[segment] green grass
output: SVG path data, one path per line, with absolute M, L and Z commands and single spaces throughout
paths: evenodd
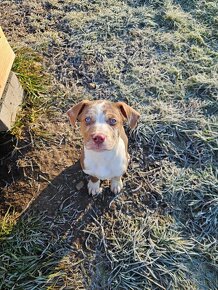
M 46 113 L 46 109 L 48 109 L 48 105 L 50 101 L 46 94 L 49 90 L 49 86 L 50 82 L 48 74 L 47 75 L 43 66 L 43 59 L 41 55 L 32 49 L 27 47 L 16 48 L 15 51 L 16 57 L 12 69 L 16 74 L 22 87 L 24 90 L 24 100 L 22 105 L 22 109 L 18 116 L 14 125 L 11 131 L 16 137 L 21 138 L 25 130 L 27 130 L 27 127 L 32 128 L 33 133 L 38 130 L 33 126 L 36 122 L 39 116 Z
M 104 195 L 90 205 L 92 215 L 80 222 L 72 217 L 79 212 L 65 204 L 50 221 L 43 212 L 39 219 L 31 214 L 19 220 L 14 229 L 7 215 L 3 221 L 1 233 L 3 241 L 0 257 L 0 277 L 4 277 L 0 289 L 132 289 L 217 289 L 217 220 L 218 210 L 217 157 L 218 141 L 217 118 L 218 72 L 217 68 L 218 6 L 216 1 L 141 1 L 137 0 L 121 1 L 67 1 L 49 0 L 40 4 L 40 9 L 46 9 L 51 17 L 43 22 L 44 14 L 34 13 L 27 16 L 31 29 L 38 32 L 40 36 L 31 35 L 35 50 L 44 53 L 49 72 L 55 80 L 54 85 L 60 92 L 53 100 L 62 120 L 64 112 L 74 103 L 83 98 L 119 100 L 126 101 L 141 112 L 141 119 L 139 125 L 133 132 L 129 132 L 130 140 L 130 151 L 132 158 L 123 194 L 117 197 L 106 208 Z M 26 57 L 21 63 L 18 57 L 15 67 L 27 92 L 31 95 L 30 102 L 32 107 L 41 110 L 40 99 L 45 92 L 41 82 L 41 66 L 26 63 Z M 67 182 L 59 188 L 51 188 L 51 195 L 60 194 L 72 187 Z M 39 63 L 34 55 L 27 53 L 27 61 Z M 35 69 L 40 78 L 35 79 L 31 72 Z M 63 234 L 61 228 L 67 225 L 69 229 Z M 22 79 L 22 70 L 29 76 Z M 78 240 L 73 238 L 75 232 L 79 234 Z M 22 62 L 25 67 L 18 70 Z
M 4 217 L 0 220 L 0 240 L 4 240 L 4 238 L 8 236 L 11 232 L 13 230 L 14 224 L 15 226 L 17 216 L 15 212 L 10 213 L 10 208 L 9 208 L 6 213 Z
M 40 216 L 39 217 L 31 218 L 25 221 L 20 221 L 14 228 L 9 237 L 4 239 L 1 243 L 1 249 L 5 249 L 3 253 L 1 250 L 1 265 L 0 269 L 1 275 L 0 289 L 36 289 L 43 286 L 47 279 L 47 273 L 44 271 L 54 264 L 58 264 L 51 259 L 53 253 L 54 256 L 55 241 L 55 237 L 53 243 L 50 237 L 51 231 L 46 227 L 46 223 L 43 223 L 44 218 Z M 63 245 L 59 244 L 59 248 Z

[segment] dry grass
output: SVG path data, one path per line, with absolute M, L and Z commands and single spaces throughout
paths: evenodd
M 2 224 L 1 236 L 3 240 L 0 256 L 0 265 L 1 289 L 174 289 L 217 289 L 217 218 L 218 214 L 217 175 L 217 95 L 218 91 L 217 50 L 217 17 L 218 9 L 216 1 L 121 1 L 50 1 L 14 2 L 11 8 L 24 10 L 31 6 L 31 13 L 27 13 L 24 26 L 30 35 L 22 40 L 43 53 L 57 93 L 52 101 L 61 114 L 72 104 L 83 98 L 123 100 L 138 109 L 142 115 L 140 124 L 134 132 L 129 132 L 132 158 L 123 193 L 108 202 L 106 189 L 96 202 L 92 201 L 87 212 L 68 200 L 62 204 L 57 212 L 50 218 L 43 212 L 40 217 L 30 211 L 24 218 L 18 219 L 17 225 L 11 229 L 11 222 L 7 215 Z M 50 189 L 51 196 L 74 190 L 67 176 L 66 183 Z M 80 219 L 79 211 L 84 211 L 85 218 Z M 73 197 L 74 201 L 79 198 L 75 190 Z M 63 233 L 62 229 L 67 225 L 68 229 Z

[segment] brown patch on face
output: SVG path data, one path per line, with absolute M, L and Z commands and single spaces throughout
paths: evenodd
M 136 127 L 139 117 L 140 119 L 140 114 L 134 109 L 123 102 L 117 102 L 116 105 L 117 107 L 120 111 L 124 118 L 126 118 L 128 121 L 130 128 L 133 129 Z
M 85 148 L 98 151 L 105 150 L 112 150 L 117 143 L 120 136 L 124 139 L 124 143 L 127 144 L 127 137 L 123 138 L 125 134 L 123 127 L 123 122 L 127 120 L 131 128 L 135 128 L 135 127 L 140 116 L 138 112 L 123 102 L 112 103 L 112 102 L 104 100 L 94 101 L 84 100 L 78 104 L 70 109 L 67 113 L 73 126 L 77 120 L 81 122 L 81 133 L 84 139 Z M 102 142 L 98 143 L 94 142 L 95 136 L 102 138 Z
M 70 122 L 74 127 L 77 119 L 79 120 L 79 116 L 82 112 L 84 109 L 90 102 L 89 100 L 84 100 L 82 101 L 67 111 L 67 114 L 70 120 Z
M 108 101 L 92 101 L 85 107 L 80 115 L 81 127 L 81 133 L 84 139 L 84 142 L 87 149 L 98 150 L 111 150 L 115 145 L 118 141 L 123 123 L 123 117 L 119 110 L 115 104 Z M 105 141 L 101 144 L 95 144 L 92 137 L 97 135 L 105 136 Z
M 92 176 L 91 175 L 90 180 L 94 183 L 98 182 L 99 179 L 96 177 Z
M 117 130 L 120 136 L 121 129 L 123 126 L 124 119 L 120 111 L 114 103 L 108 102 L 109 103 L 105 103 L 105 105 L 103 107 L 103 113 L 105 114 L 105 118 L 108 124 L 112 130 Z M 114 125 L 110 125 L 110 120 L 114 120 L 112 119 L 116 120 L 116 123 Z

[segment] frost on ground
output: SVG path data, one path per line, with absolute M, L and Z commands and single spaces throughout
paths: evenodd
M 217 175 L 217 97 L 218 87 L 217 58 L 218 7 L 216 1 L 114 1 L 62 0 L 36 1 L 4 1 L 0 2 L 0 24 L 17 54 L 32 60 L 34 55 L 38 55 L 28 70 L 28 61 L 24 67 L 13 67 L 27 89 L 26 105 L 14 129 L 13 144 L 7 146 L 7 136 L 1 136 L 1 153 L 0 210 L 2 216 L 0 231 L 0 289 L 183 289 L 217 289 L 217 218 L 218 214 Z M 102 196 L 94 200 L 87 195 L 86 179 L 77 162 L 81 143 L 78 128 L 71 130 L 65 112 L 70 106 L 83 98 L 121 100 L 137 108 L 142 116 L 139 126 L 132 132 L 128 131 L 130 143 L 131 161 L 122 194 L 114 196 L 105 185 Z M 23 70 L 37 73 L 41 80 L 48 77 L 50 85 L 43 90 L 35 75 L 24 79 Z M 42 63 L 44 72 L 39 69 Z

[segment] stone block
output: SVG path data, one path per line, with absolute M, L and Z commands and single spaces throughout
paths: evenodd
M 10 130 L 14 123 L 16 118 L 16 115 L 19 109 L 23 99 L 23 90 L 15 74 L 16 73 L 11 72 L 9 75 L 7 82 L 5 86 L 4 91 L 1 98 L 0 99 L 0 131 L 5 131 Z

